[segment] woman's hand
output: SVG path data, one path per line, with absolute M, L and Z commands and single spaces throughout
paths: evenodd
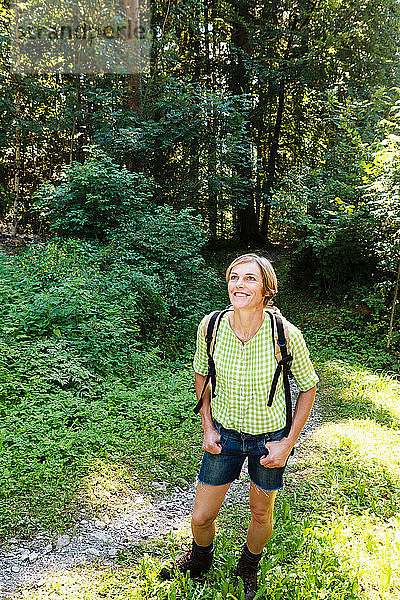
M 292 447 L 290 443 L 287 438 L 283 438 L 282 440 L 278 441 L 274 441 L 266 442 L 265 446 L 268 451 L 268 454 L 262 456 L 260 460 L 261 465 L 266 468 L 276 468 L 285 466 L 286 462 L 291 451 Z
M 204 434 L 204 438 L 203 442 L 202 449 L 212 454 L 220 454 L 222 450 L 222 447 L 219 442 L 220 438 L 219 432 L 215 428 L 207 430 Z

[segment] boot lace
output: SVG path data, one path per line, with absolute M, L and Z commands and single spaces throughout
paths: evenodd
M 178 558 L 176 563 L 178 567 L 186 567 L 193 564 L 194 562 L 192 556 L 192 550 L 189 550 Z

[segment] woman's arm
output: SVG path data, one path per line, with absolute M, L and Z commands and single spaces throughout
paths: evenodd
M 284 466 L 289 455 L 308 419 L 313 405 L 316 392 L 316 385 L 308 390 L 300 392 L 296 402 L 291 429 L 288 436 L 279 441 L 273 441 L 265 443 L 269 453 L 260 459 L 260 464 L 265 467 L 270 468 L 274 468 Z
M 211 415 L 211 391 L 210 384 L 208 384 L 204 392 L 202 400 L 202 405 L 200 412 L 204 434 L 202 449 L 212 454 L 219 454 L 222 448 L 219 443 L 220 435 L 215 428 Z M 207 377 L 196 372 L 195 373 L 195 386 L 197 399 L 199 400 L 203 389 L 206 378 Z

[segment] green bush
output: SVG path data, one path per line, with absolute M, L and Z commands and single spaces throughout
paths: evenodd
M 111 351 L 106 342 L 108 338 L 120 351 L 129 338 L 139 345 L 157 344 L 170 353 L 178 353 L 192 336 L 199 320 L 215 306 L 220 284 L 213 271 L 206 268 L 201 252 L 206 242 L 200 219 L 188 209 L 177 211 L 169 206 L 158 207 L 151 203 L 153 184 L 139 174 L 128 173 L 101 150 L 91 148 L 89 156 L 83 164 L 75 163 L 65 170 L 61 184 L 57 186 L 45 186 L 38 192 L 35 207 L 46 211 L 50 221 L 50 228 L 61 236 L 70 235 L 82 238 L 98 238 L 98 243 L 75 244 L 74 251 L 65 256 L 65 247 L 50 243 L 42 247 L 31 247 L 23 257 L 23 267 L 30 282 L 40 290 L 22 312 L 19 308 L 14 309 L 13 326 L 17 332 L 29 330 L 38 335 L 49 335 L 65 328 L 82 340 L 87 339 L 90 346 L 96 340 L 98 351 L 108 357 Z M 72 241 L 66 244 L 72 251 Z
M 157 207 L 151 214 L 141 216 L 134 222 L 127 222 L 110 236 L 110 243 L 104 252 L 104 260 L 113 276 L 128 279 L 138 270 L 142 279 L 147 282 L 147 288 L 141 290 L 140 303 L 141 310 L 138 319 L 143 337 L 154 339 L 154 333 L 160 334 L 160 343 L 172 350 L 186 344 L 188 337 L 192 336 L 196 325 L 206 312 L 210 312 L 221 300 L 221 293 L 224 287 L 220 279 L 213 270 L 207 267 L 201 253 L 206 241 L 199 217 L 193 215 L 190 208 L 176 212 L 170 206 Z
M 294 268 L 304 269 L 308 263 L 314 264 L 314 271 L 310 281 L 312 287 L 321 289 L 327 295 L 339 298 L 346 294 L 351 294 L 356 292 L 360 285 L 372 284 L 376 272 L 377 260 L 373 252 L 373 241 L 368 216 L 361 211 L 344 214 L 338 211 L 332 202 L 329 209 L 320 208 L 318 218 L 308 217 L 303 224 L 303 233 L 304 237 L 295 254 Z
M 54 239 L 46 244 L 31 244 L 17 257 L 0 257 L 3 282 L 0 294 L 3 333 L 21 340 L 55 336 L 67 339 L 84 354 L 94 367 L 104 372 L 112 372 L 115 366 L 129 371 L 134 365 L 137 352 L 156 347 L 170 355 L 183 354 L 188 343 L 194 339 L 195 328 L 200 319 L 216 305 L 220 286 L 219 278 L 207 267 L 200 253 L 205 241 L 199 219 L 186 210 L 175 213 L 171 207 L 161 207 L 134 220 L 126 220 L 125 224 L 113 231 L 107 245 L 92 241 Z
M 372 285 L 376 276 L 378 260 L 375 249 L 376 234 L 373 219 L 364 202 L 354 177 L 328 166 L 316 172 L 305 168 L 301 171 L 288 174 L 274 198 L 275 206 L 281 213 L 279 217 L 275 217 L 275 226 L 289 231 L 294 251 L 292 266 L 292 277 L 300 276 L 303 284 L 306 282 L 311 285 L 315 292 L 338 298 L 354 293 L 360 286 Z
M 112 160 L 105 152 L 96 148 L 90 148 L 88 157 L 83 164 L 76 162 L 65 168 L 61 176 L 60 184 L 56 186 L 48 183 L 41 186 L 35 196 L 34 208 L 49 219 L 51 231 L 61 236 L 74 236 L 84 238 L 105 239 L 110 229 L 117 227 L 123 218 L 134 218 L 149 207 L 153 188 L 153 183 L 142 174 L 132 173 Z
M 3 285 L 0 290 L 2 331 L 13 339 L 24 341 L 50 337 L 68 339 L 76 347 L 87 353 L 87 359 L 99 369 L 110 370 L 114 363 L 128 362 L 138 343 L 139 326 L 136 319 L 138 311 L 135 288 L 122 288 L 118 281 L 111 280 L 99 268 L 99 249 L 97 245 L 75 241 L 61 242 L 53 241 L 49 243 L 29 246 L 19 257 L 0 257 Z M 138 282 L 137 289 L 142 287 Z

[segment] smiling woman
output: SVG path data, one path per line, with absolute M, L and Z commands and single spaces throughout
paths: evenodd
M 277 292 L 277 280 L 272 264 L 265 258 L 252 253 L 238 257 L 228 266 L 226 277 L 232 310 L 223 312 L 214 344 L 213 356 L 216 372 L 216 389 L 213 397 L 209 385 L 205 387 L 209 365 L 205 336 L 211 315 L 204 317 L 198 328 L 196 353 L 194 359 L 196 393 L 199 400 L 204 434 L 203 448 L 205 452 L 201 466 L 192 519 L 193 542 L 191 550 L 175 563 L 163 568 L 160 574 L 163 579 L 170 579 L 175 568 L 182 572 L 189 571 L 193 577 L 203 574 L 211 567 L 214 548 L 215 521 L 227 491 L 234 480 L 239 477 L 243 463 L 247 457 L 250 480 L 250 504 L 251 518 L 247 534 L 247 540 L 237 566 L 235 585 L 242 579 L 246 600 L 253 600 L 257 589 L 257 571 L 262 552 L 272 533 L 274 504 L 277 492 L 283 485 L 283 475 L 287 460 L 297 439 L 307 420 L 313 404 L 318 378 L 314 370 L 301 332 L 287 321 L 286 328 L 289 335 L 292 360 L 291 371 L 301 391 L 297 400 L 292 423 L 286 427 L 286 402 L 282 376 L 278 380 L 273 403 L 268 401 L 277 365 L 272 320 L 266 317 L 267 310 Z

